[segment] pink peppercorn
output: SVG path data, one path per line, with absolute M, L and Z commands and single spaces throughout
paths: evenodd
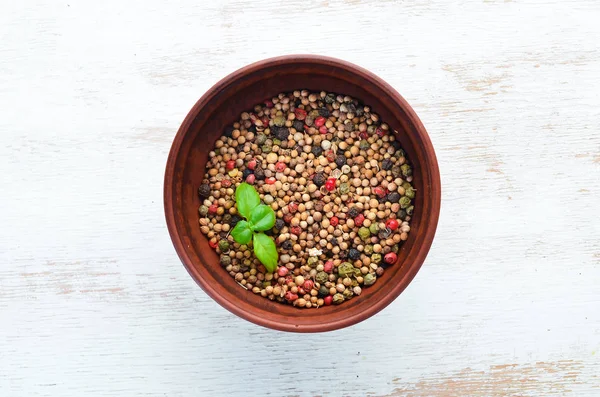
M 327 273 L 331 273 L 333 270 L 334 265 L 332 261 L 326 261 L 324 264 L 324 268 L 323 270 Z
M 336 179 L 334 178 L 328 178 L 325 184 L 325 188 L 329 191 L 331 191 L 335 190 L 336 184 Z
M 271 185 L 275 183 L 276 182 L 276 178 L 272 177 L 270 177 L 265 180 L 265 183 Z
M 365 218 L 363 214 L 358 214 L 354 219 L 355 225 L 359 227 L 362 226 L 363 222 L 364 222 Z
M 386 133 L 384 129 L 380 127 L 379 126 L 376 130 L 376 134 L 381 137 L 383 137 L 385 134 Z
M 373 193 L 379 197 L 382 198 L 386 196 L 386 192 L 383 188 L 378 186 L 373 189 Z
M 334 216 L 330 218 L 330 225 L 334 227 L 336 227 L 339 223 L 339 219 L 336 217 Z
M 298 295 L 294 294 L 290 291 L 287 291 L 285 295 L 285 299 L 291 302 L 292 301 L 294 301 L 298 299 Z
M 325 117 L 321 116 L 319 116 L 314 120 L 314 124 L 316 127 L 320 127 L 324 125 L 326 121 Z
M 329 296 L 324 297 L 324 305 L 327 306 L 331 305 L 333 300 L 333 297 L 331 295 L 327 295 Z
M 254 174 L 251 174 L 246 177 L 246 182 L 250 184 L 254 184 L 256 178 Z
M 399 225 L 398 221 L 395 219 L 389 219 L 386 223 L 386 227 L 392 230 L 394 230 L 398 229 Z
M 234 169 L 235 167 L 235 162 L 234 160 L 230 160 L 226 162 L 226 169 L 229 171 Z
M 396 262 L 397 258 L 397 257 L 396 253 L 392 252 L 390 252 L 384 256 L 384 261 L 389 264 L 392 264 Z
M 227 188 L 231 186 L 232 183 L 230 179 L 225 179 L 221 181 L 222 187 L 223 187 Z
M 299 226 L 295 226 L 290 228 L 290 232 L 295 235 L 299 236 L 301 233 L 302 232 L 300 227 Z
M 218 205 L 215 203 L 211 205 L 208 210 L 210 214 L 216 214 L 218 209 Z
M 306 280 L 303 285 L 302 288 L 306 291 L 310 291 L 314 286 L 314 282 L 311 280 Z
M 328 132 L 328 128 L 324 125 L 320 127 L 319 128 L 319 132 L 322 134 L 327 134 Z
M 286 267 L 282 266 L 277 270 L 277 274 L 281 277 L 285 277 L 288 273 L 289 271 Z
M 214 249 L 216 249 L 218 245 L 218 242 L 215 240 L 210 240 L 209 242 L 209 246 Z
M 283 172 L 285 170 L 287 166 L 285 162 L 277 162 L 275 166 L 276 171 L 279 172 Z
M 297 109 L 294 110 L 294 112 L 296 119 L 300 120 L 304 120 L 306 118 L 307 114 L 307 113 L 305 110 L 297 108 Z
M 293 218 L 293 215 L 289 213 L 287 214 L 285 214 L 283 218 L 284 222 L 289 224 Z
M 368 133 L 366 132 L 361 132 L 360 134 L 359 132 L 359 137 L 362 139 L 367 139 L 368 137 Z
M 299 206 L 298 203 L 294 202 L 290 202 L 288 205 L 288 209 L 291 214 L 293 214 L 297 212 Z
M 257 164 L 257 160 L 256 159 L 252 159 L 248 162 L 247 167 L 248 169 L 253 170 L 254 170 Z

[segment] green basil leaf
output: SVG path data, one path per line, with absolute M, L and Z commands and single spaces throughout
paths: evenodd
M 251 241 L 252 237 L 252 231 L 247 221 L 239 221 L 231 232 L 231 234 L 236 242 L 243 245 L 247 244 Z
M 249 219 L 252 225 L 251 226 L 254 231 L 263 231 L 271 229 L 275 223 L 275 213 L 273 209 L 269 206 L 262 204 L 254 208 L 251 212 Z
M 252 210 L 260 204 L 260 198 L 254 187 L 247 183 L 241 183 L 237 188 L 235 194 L 236 201 L 239 214 L 248 219 Z
M 274 272 L 277 268 L 278 259 L 278 255 L 274 241 L 268 236 L 262 233 L 255 233 L 253 239 L 254 252 L 256 256 L 265 267 L 269 273 Z

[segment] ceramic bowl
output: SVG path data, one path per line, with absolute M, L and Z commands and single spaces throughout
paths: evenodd
M 319 332 L 335 330 L 355 324 L 376 314 L 396 299 L 414 278 L 424 261 L 434 238 L 440 209 L 441 189 L 438 165 L 430 139 L 423 125 L 409 104 L 391 86 L 369 71 L 347 62 L 322 56 L 296 55 L 268 59 L 247 66 L 225 77 L 206 92 L 191 109 L 175 136 L 168 158 L 164 184 L 164 207 L 169 232 L 178 255 L 191 276 L 207 294 L 223 307 L 240 317 L 259 325 L 278 330 L 298 332 Z M 351 96 L 366 104 L 397 132 L 397 136 L 414 170 L 413 183 L 417 192 L 408 240 L 401 246 L 396 263 L 388 268 L 373 286 L 364 288 L 361 295 L 341 304 L 310 309 L 302 309 L 271 301 L 244 289 L 219 265 L 218 255 L 209 247 L 207 238 L 200 231 L 198 220 L 198 209 L 201 204 L 197 190 L 203 179 L 208 154 L 226 127 L 238 119 L 240 113 L 251 109 L 257 104 L 282 92 L 288 92 L 302 89 L 333 92 Z

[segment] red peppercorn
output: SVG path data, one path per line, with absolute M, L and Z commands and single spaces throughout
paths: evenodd
M 285 214 L 283 218 L 284 222 L 288 223 L 289 224 L 293 218 L 293 215 L 289 213 L 287 214 Z
M 395 219 L 389 219 L 386 223 L 386 227 L 392 230 L 394 230 L 398 229 L 399 225 L 398 221 Z
M 320 127 L 324 125 L 326 121 L 326 118 L 322 116 L 319 116 L 314 120 L 314 124 L 316 127 Z
M 288 209 L 291 214 L 293 214 L 297 212 L 299 204 L 295 202 L 290 202 L 288 205 Z
M 256 159 L 252 159 L 248 162 L 247 167 L 248 169 L 253 170 L 254 170 L 257 164 L 257 160 Z
M 288 274 L 289 270 L 284 266 L 282 266 L 278 268 L 277 273 L 280 277 L 284 277 Z
M 275 183 L 276 181 L 276 180 L 274 177 L 270 177 L 265 180 L 265 183 L 271 185 Z
M 362 139 L 366 139 L 368 138 L 368 134 L 366 131 L 364 132 L 359 133 L 359 137 Z
M 331 305 L 333 300 L 333 297 L 330 295 L 329 295 L 324 298 L 324 305 L 327 306 Z
M 325 188 L 329 191 L 331 191 L 335 190 L 336 186 L 336 179 L 334 178 L 328 178 L 325 184 Z
M 373 188 L 373 193 L 379 197 L 380 198 L 382 198 L 386 196 L 386 192 L 383 188 L 378 186 L 378 187 Z
M 384 256 L 384 261 L 389 264 L 393 264 L 396 262 L 397 258 L 397 257 L 396 253 L 392 252 L 390 252 Z
M 365 218 L 363 214 L 358 214 L 354 219 L 355 225 L 359 227 L 362 226 L 363 222 L 364 222 Z
M 304 120 L 306 118 L 307 114 L 308 113 L 304 110 L 299 108 L 295 108 L 294 112 L 296 119 L 300 120 Z
M 285 162 L 277 162 L 275 166 L 276 171 L 279 172 L 283 172 L 285 170 L 287 166 Z
M 331 226 L 336 227 L 339 223 L 339 219 L 336 217 L 334 216 L 330 218 L 330 222 Z
M 287 293 L 286 291 L 285 298 L 286 300 L 292 302 L 290 301 L 294 301 L 298 299 L 298 295 L 294 294 L 290 291 L 288 291 Z
M 320 127 L 319 128 L 319 132 L 322 134 L 327 134 L 328 132 L 328 128 L 324 125 Z
M 310 291 L 314 286 L 314 282 L 311 280 L 305 280 L 305 281 L 302 286 L 302 288 L 306 291 Z
M 216 249 L 218 245 L 218 241 L 210 240 L 209 242 L 209 246 L 214 249 Z
M 234 160 L 230 160 L 226 162 L 226 169 L 229 171 L 234 169 L 235 167 L 235 162 Z
M 296 227 L 291 227 L 290 230 L 291 233 L 298 236 L 301 234 L 301 228 L 298 226 L 294 226 Z
M 384 136 L 386 132 L 383 128 L 379 127 L 375 131 L 378 136 L 382 137 Z
M 256 178 L 254 174 L 251 174 L 246 177 L 246 182 L 250 184 L 254 184 Z
M 267 99 L 264 103 L 267 108 L 273 108 L 274 106 L 273 102 L 269 99 Z
M 263 116 L 261 120 L 263 124 L 264 127 L 265 125 L 265 127 L 269 125 L 269 120 L 268 116 L 264 115 L 266 116 Z
M 250 116 L 250 122 L 251 120 L 252 124 L 255 124 L 256 120 L 260 118 L 253 113 L 250 113 L 249 118 Z
M 336 155 L 333 150 L 328 150 L 325 154 L 325 155 L 329 162 L 334 162 L 336 157 Z
M 223 187 L 227 188 L 231 186 L 231 182 L 232 183 L 230 179 L 225 179 L 221 181 L 222 187 Z
M 218 205 L 215 203 L 210 206 L 208 212 L 209 210 L 209 213 L 214 215 L 215 214 L 216 214 L 218 209 Z
M 327 273 L 331 273 L 333 270 L 334 265 L 332 261 L 326 261 L 324 264 L 324 271 Z
M 301 295 L 305 295 L 307 293 L 305 289 L 303 287 L 299 287 L 298 290 L 298 294 Z

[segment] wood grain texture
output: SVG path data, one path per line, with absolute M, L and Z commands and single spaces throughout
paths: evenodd
M 194 396 L 201 395 L 330 396 L 545 395 L 596 396 L 600 394 L 600 208 L 600 135 L 597 128 L 600 117 L 600 4 L 595 1 L 522 0 L 454 1 L 333 0 L 213 1 L 4 1 L 0 1 L 0 183 L 0 396 Z M 218 79 L 246 64 L 269 56 L 311 52 L 342 58 L 375 72 L 398 90 L 415 109 L 428 130 L 437 152 L 443 183 L 442 210 L 436 238 L 424 267 L 400 298 L 378 315 L 352 328 L 321 335 L 295 335 L 261 329 L 230 314 L 207 297 L 189 277 L 176 256 L 164 225 L 162 191 L 164 166 L 172 137 L 194 102 Z

